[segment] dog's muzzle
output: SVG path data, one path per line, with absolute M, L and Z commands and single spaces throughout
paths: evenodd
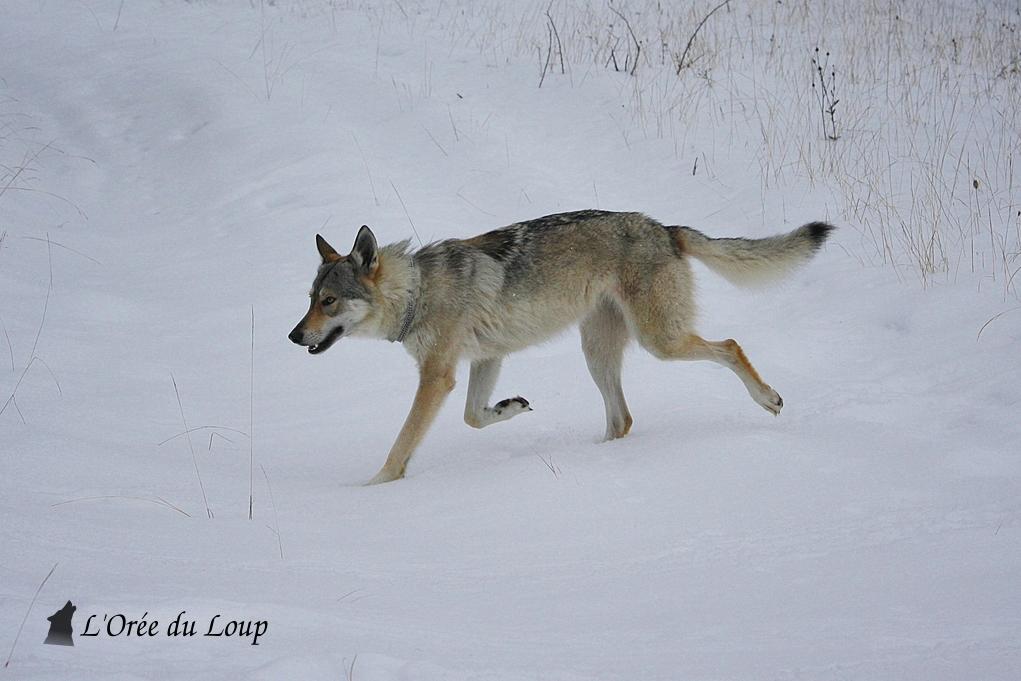
M 325 351 L 337 341 L 344 333 L 344 326 L 335 327 L 323 340 L 318 343 L 312 344 L 305 342 L 304 331 L 298 326 L 289 333 L 288 337 L 293 343 L 307 347 L 309 354 L 319 354 Z

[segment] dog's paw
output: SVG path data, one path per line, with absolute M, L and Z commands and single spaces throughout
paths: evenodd
M 394 481 L 395 480 L 400 479 L 404 477 L 403 472 L 398 473 L 391 471 L 384 467 L 369 481 L 364 486 L 371 486 Z
M 763 394 L 757 401 L 762 407 L 775 416 L 779 414 L 783 406 L 783 399 L 775 390 L 766 385 L 767 390 Z
M 605 436 L 603 442 L 621 438 L 629 434 L 633 424 L 633 420 L 629 412 L 616 415 L 608 421 Z
M 517 395 L 516 397 L 505 399 L 498 402 L 494 405 L 493 410 L 499 416 L 509 417 L 527 411 L 533 411 L 526 399 Z

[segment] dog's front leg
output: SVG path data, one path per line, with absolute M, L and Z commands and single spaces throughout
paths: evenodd
M 472 361 L 464 417 L 466 423 L 475 428 L 482 428 L 497 422 L 509 419 L 519 414 L 532 410 L 527 400 L 519 396 L 498 401 L 493 407 L 487 406 L 499 375 L 501 357 Z
M 411 410 L 392 448 L 384 465 L 376 475 L 368 484 L 372 485 L 392 481 L 404 476 L 407 463 L 431 424 L 448 394 L 452 391 L 455 384 L 455 363 L 447 360 L 425 360 L 420 369 L 420 381 Z

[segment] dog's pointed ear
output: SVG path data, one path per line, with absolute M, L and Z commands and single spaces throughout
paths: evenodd
M 362 269 L 366 274 L 370 275 L 374 274 L 378 266 L 378 252 L 377 243 L 374 235 L 368 226 L 363 225 L 357 234 L 351 256 L 356 265 Z
M 317 234 L 316 237 L 316 244 L 318 251 L 322 258 L 324 264 L 335 262 L 341 258 L 341 256 L 326 241 L 321 235 Z

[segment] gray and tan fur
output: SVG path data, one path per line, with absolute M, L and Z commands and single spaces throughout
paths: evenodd
M 348 334 L 402 341 L 419 366 L 420 380 L 411 411 L 383 467 L 370 483 L 382 483 L 403 477 L 410 458 L 455 383 L 455 367 L 462 357 L 472 361 L 464 421 L 479 429 L 530 410 L 529 403 L 520 396 L 490 403 L 503 356 L 547 339 L 579 321 L 583 349 L 590 372 L 604 399 L 607 440 L 627 435 L 633 423 L 620 383 L 623 351 L 631 338 L 659 359 L 710 360 L 730 368 L 741 380 L 754 400 L 772 414 L 778 414 L 784 401 L 761 379 L 735 340 L 707 341 L 694 332 L 695 308 L 690 257 L 696 258 L 735 284 L 757 284 L 778 278 L 810 258 L 823 243 L 833 226 L 815 221 L 786 234 L 760 239 L 713 239 L 689 227 L 665 226 L 641 214 L 589 210 L 548 216 L 508 226 L 472 238 L 441 241 L 411 252 L 407 241 L 379 248 L 369 227 L 361 227 L 350 255 L 342 256 L 316 235 L 322 262 L 312 288 L 309 311 L 288 337 L 317 355 Z

